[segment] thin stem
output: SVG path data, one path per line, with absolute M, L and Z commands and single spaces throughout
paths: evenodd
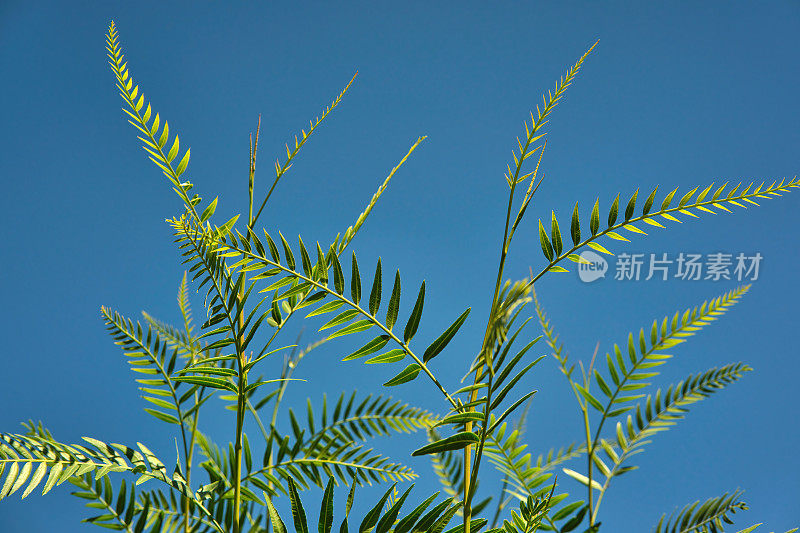
M 259 113 L 258 123 L 256 133 L 255 141 L 253 144 L 253 137 L 251 132 L 250 139 L 250 162 L 248 188 L 249 197 L 248 206 L 248 227 L 252 228 L 253 222 L 253 199 L 254 185 L 255 167 L 261 121 L 261 116 Z
M 250 227 L 252 228 L 258 219 L 271 196 L 273 191 L 282 177 L 289 169 L 292 165 L 293 160 L 308 139 L 323 121 L 338 105 L 358 74 L 357 71 L 350 81 L 335 100 L 329 105 L 315 123 L 312 122 L 308 131 L 303 131 L 302 139 L 298 141 L 297 137 L 295 137 L 295 147 L 293 151 L 290 151 L 287 144 L 287 159 L 282 165 L 276 161 L 276 176 L 266 196 L 262 202 L 255 216 L 250 219 Z
M 244 333 L 244 310 L 241 304 L 238 316 L 239 334 L 240 336 L 236 343 L 237 347 L 239 372 L 238 371 L 237 404 L 237 416 L 234 451 L 234 471 L 235 469 L 234 489 L 233 533 L 240 533 L 240 527 L 239 518 L 241 502 L 241 494 L 242 474 L 241 470 L 242 454 L 242 438 L 244 419 L 246 395 L 245 390 L 247 382 L 247 373 L 245 369 L 247 363 L 245 354 L 241 349 L 242 341 L 242 337 Z M 239 291 L 238 300 L 240 303 L 244 295 L 244 283 L 242 283 Z
M 246 355 L 242 349 L 244 332 L 244 289 L 246 280 L 243 273 L 237 297 L 237 301 L 239 306 L 238 321 L 239 336 L 236 341 L 238 371 L 237 400 L 237 417 L 234 450 L 234 467 L 235 473 L 234 488 L 233 533 L 240 533 L 240 516 L 242 478 L 241 474 L 242 450 L 242 439 L 245 410 L 245 403 L 249 404 L 245 391 L 247 380 L 246 361 Z M 261 118 L 259 114 L 255 145 L 250 143 L 249 176 L 249 203 L 248 226 L 250 229 L 253 224 L 253 190 L 255 171 L 255 165 Z
M 524 153 L 530 144 L 531 136 L 529 136 L 525 149 L 521 151 L 520 159 L 512 180 L 508 203 L 498 271 L 487 326 L 482 344 L 481 355 L 487 348 L 487 344 L 496 308 L 504 271 L 505 262 L 510 243 L 509 238 L 510 221 L 514 197 L 518 176 L 521 169 L 521 164 L 524 159 Z M 472 485 L 471 487 L 472 469 L 471 446 L 467 446 L 464 450 L 464 508 L 463 512 L 464 520 L 464 533 L 470 533 L 471 511 L 466 502 L 471 499 Z M 482 376 L 481 366 L 476 369 L 474 384 L 478 384 Z M 469 403 L 476 401 L 478 390 L 472 390 L 469 399 Z M 472 422 L 467 422 L 464 427 L 467 432 L 472 431 Z
M 193 459 L 193 455 L 195 444 L 195 440 L 199 415 L 199 408 L 195 412 L 192 425 L 188 456 L 186 460 L 186 484 L 191 487 L 191 478 Z M 190 533 L 191 529 L 190 524 L 190 518 L 189 505 L 187 505 L 185 510 L 184 523 L 184 533 Z M 199 396 L 197 390 L 195 393 L 195 402 L 199 402 Z M 189 503 L 187 497 L 187 504 Z
M 241 437 L 243 430 L 243 426 L 244 412 L 243 405 L 245 381 L 242 367 L 240 370 L 238 394 L 236 432 L 234 450 L 234 494 L 233 517 L 233 533 L 240 533 L 240 528 L 239 511 L 241 503 L 241 492 L 242 476 L 241 468 L 242 442 Z
M 588 492 L 589 512 L 590 518 L 590 528 L 593 524 L 592 516 L 593 502 L 592 484 L 593 468 L 593 456 L 594 450 L 592 445 L 590 425 L 588 415 L 588 406 L 582 403 L 581 408 L 583 413 L 585 434 L 587 444 L 588 480 L 588 484 L 587 488 Z
M 193 460 L 193 455 L 200 409 L 196 409 L 194 415 L 191 428 L 191 434 L 188 452 L 186 456 L 186 462 L 185 466 L 186 474 L 186 482 L 187 486 L 191 487 L 191 479 Z M 185 497 L 184 522 L 184 533 L 190 533 L 191 529 L 190 519 L 191 520 L 189 497 Z M 190 344 L 191 348 L 189 365 L 194 365 L 195 360 L 194 341 Z M 195 405 L 198 403 L 204 389 L 204 387 L 194 393 Z M 185 326 L 188 338 L 191 342 L 189 322 L 184 315 Z
M 490 410 L 492 395 L 493 376 L 490 374 L 488 383 L 485 407 L 484 412 L 484 419 L 479 445 L 475 453 L 475 459 L 471 474 L 471 478 L 468 485 L 473 488 L 468 493 L 465 503 L 465 509 L 469 509 L 471 514 L 471 503 L 475 493 L 474 488 L 477 482 L 477 477 L 488 432 Z

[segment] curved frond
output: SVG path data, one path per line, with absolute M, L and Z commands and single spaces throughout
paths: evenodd
M 394 175 L 403 165 L 418 146 L 427 136 L 422 136 L 411 146 L 407 153 L 392 170 L 372 197 L 366 207 L 359 216 L 354 224 L 348 227 L 337 246 L 337 251 L 339 255 L 345 250 L 360 229 L 381 196 L 387 187 L 391 179 Z
M 387 382 L 387 387 L 414 380 L 421 371 L 428 376 L 452 405 L 456 405 L 426 364 L 444 349 L 466 319 L 467 310 L 419 356 L 409 345 L 417 332 L 424 307 L 425 283 L 420 287 L 413 309 L 402 332 L 393 330 L 398 317 L 401 288 L 399 272 L 396 274 L 384 319 L 377 318 L 383 298 L 382 267 L 379 260 L 368 297 L 362 302 L 362 280 L 358 263 L 353 253 L 349 279 L 349 295 L 345 294 L 345 274 L 332 245 L 326 253 L 317 243 L 314 262 L 301 238 L 298 243 L 299 261 L 287 241 L 281 235 L 280 239 L 284 253 L 282 258 L 274 239 L 265 232 L 264 241 L 252 232 L 245 236 L 238 232 L 223 234 L 213 244 L 200 242 L 197 229 L 185 217 L 171 221 L 180 241 L 189 241 L 194 248 L 214 247 L 205 254 L 236 260 L 235 267 L 240 273 L 237 279 L 242 279 L 244 272 L 253 272 L 252 281 L 271 280 L 271 284 L 259 292 L 272 294 L 272 303 L 249 330 L 243 332 L 246 339 L 252 338 L 255 328 L 264 320 L 273 327 L 281 325 L 288 316 L 303 308 L 314 306 L 308 317 L 326 315 L 345 307 L 319 329 L 323 330 L 332 329 L 329 339 L 360 333 L 376 328 L 380 333 L 360 349 L 344 358 L 350 360 L 379 353 L 390 340 L 398 347 L 373 356 L 366 360 L 367 364 L 397 363 L 409 356 L 414 362 Z M 227 310 L 224 299 L 220 298 L 218 315 L 212 316 L 209 325 L 224 321 Z M 213 267 L 214 273 L 231 281 L 233 274 L 221 267 Z M 226 334 L 235 327 L 231 325 L 219 327 L 219 332 Z M 232 289 L 223 289 L 221 294 L 233 294 Z M 228 337 L 232 344 L 237 337 Z
M 569 362 L 568 354 L 563 351 L 564 345 L 559 341 L 559 337 L 555 332 L 555 330 L 547 316 L 543 307 L 540 302 L 536 291 L 532 289 L 531 292 L 539 322 L 541 327 L 547 344 L 552 349 L 552 354 L 558 362 L 561 371 L 570 383 L 572 382 L 572 373 L 575 368 L 574 364 L 570 365 Z
M 165 466 L 150 450 L 140 443 L 134 448 L 118 444 L 110 444 L 83 436 L 86 445 L 75 444 L 67 445 L 56 441 L 46 435 L 36 434 L 23 435 L 2 433 L 0 437 L 0 480 L 2 484 L 0 499 L 7 497 L 27 484 L 22 496 L 27 496 L 44 481 L 43 494 L 72 477 L 92 473 L 97 480 L 112 472 L 127 472 L 139 475 L 136 485 L 151 479 L 160 481 L 190 500 L 202 511 L 206 511 L 199 494 L 192 493 L 177 464 L 172 475 L 168 474 Z
M 393 462 L 368 447 L 349 441 L 341 444 L 330 441 L 327 445 L 319 442 L 312 446 L 304 439 L 302 432 L 294 435 L 294 442 L 289 434 L 278 440 L 275 463 L 270 464 L 267 460 L 260 469 L 248 470 L 247 475 L 243 477 L 243 482 L 250 483 L 272 495 L 281 484 L 280 480 L 292 477 L 305 488 L 314 485 L 321 487 L 325 477 L 333 477 L 344 483 L 352 481 L 361 485 L 370 485 L 375 482 L 406 481 L 418 477 L 408 466 Z
M 363 441 L 369 438 L 390 435 L 392 431 L 399 433 L 408 433 L 427 428 L 436 422 L 436 418 L 427 411 L 381 395 L 375 397 L 368 395 L 357 403 L 355 400 L 355 391 L 348 397 L 342 392 L 329 416 L 327 398 L 324 394 L 320 415 L 315 416 L 310 401 L 307 405 L 307 422 L 305 430 L 309 447 L 339 445 L 354 441 Z M 290 408 L 289 412 L 293 427 L 300 426 Z
M 599 199 L 595 204 L 590 217 L 590 236 L 583 240 L 577 203 L 572 216 L 571 229 L 572 246 L 563 249 L 560 228 L 554 212 L 550 223 L 551 233 L 545 231 L 543 223 L 539 221 L 539 235 L 544 256 L 549 264 L 532 279 L 532 284 L 548 271 L 557 272 L 567 272 L 566 268 L 556 265 L 565 258 L 580 264 L 582 260 L 576 252 L 582 248 L 587 247 L 604 254 L 614 255 L 597 241 L 601 237 L 605 236 L 618 241 L 629 241 L 618 231 L 625 230 L 635 234 L 647 234 L 635 224 L 639 223 L 660 228 L 666 227 L 660 222 L 681 222 L 676 215 L 698 218 L 699 211 L 714 214 L 722 211 L 731 212 L 730 207 L 735 206 L 746 208 L 746 204 L 759 205 L 755 200 L 780 196 L 791 189 L 800 187 L 800 180 L 794 178 L 789 180 L 784 179 L 764 187 L 764 182 L 757 186 L 755 182 L 748 184 L 740 191 L 742 184 L 737 185 L 725 194 L 727 182 L 712 192 L 713 183 L 695 195 L 699 187 L 692 189 L 680 199 L 677 206 L 670 207 L 678 189 L 676 188 L 667 195 L 658 209 L 652 210 L 657 188 L 650 193 L 642 207 L 642 215 L 634 217 L 638 193 L 638 188 L 634 193 L 627 204 L 622 222 L 617 222 L 619 211 L 619 196 L 614 201 L 610 209 L 607 228 L 600 232 Z
M 174 380 L 171 375 L 177 366 L 179 347 L 170 348 L 169 342 L 161 337 L 159 331 L 150 326 L 145 330 L 140 323 L 127 319 L 120 314 L 105 307 L 101 307 L 101 313 L 106 325 L 116 344 L 120 346 L 128 358 L 133 371 L 144 376 L 136 379 L 145 400 L 154 406 L 146 407 L 145 411 L 160 420 L 171 424 L 182 425 L 192 413 L 192 405 L 186 404 L 194 400 L 194 393 L 199 386 L 181 387 L 182 384 Z
M 528 173 L 522 174 L 522 168 L 524 161 L 535 154 L 537 150 L 543 149 L 542 145 L 535 145 L 537 141 L 546 135 L 540 132 L 541 128 L 547 124 L 549 116 L 558 104 L 560 100 L 565 94 L 567 89 L 577 75 L 584 61 L 598 43 L 596 41 L 578 60 L 556 84 L 553 91 L 548 91 L 547 96 L 543 95 L 543 105 L 541 109 L 537 104 L 537 116 L 530 112 L 530 126 L 526 120 L 524 124 L 526 130 L 525 143 L 517 138 L 518 152 L 512 149 L 512 155 L 514 163 L 514 171 L 508 164 L 505 178 L 509 188 L 513 188 L 520 183 L 532 176 L 530 184 L 521 209 L 513 226 L 512 233 L 521 219 L 532 197 L 534 191 L 533 187 L 536 177 L 537 164 L 535 170 Z
M 741 495 L 740 490 L 728 495 L 727 493 L 719 497 L 711 498 L 702 503 L 699 501 L 685 506 L 675 516 L 668 519 L 663 515 L 655 529 L 655 533 L 713 533 L 725 531 L 725 525 L 733 523 L 730 517 L 739 511 L 748 509 L 747 504 L 740 499 Z
M 117 79 L 117 87 L 126 105 L 122 110 L 130 117 L 129 122 L 141 133 L 138 137 L 149 157 L 162 171 L 172 184 L 174 190 L 183 201 L 188 211 L 199 221 L 201 219 L 194 208 L 201 200 L 199 196 L 188 197 L 193 184 L 180 180 L 187 167 L 191 151 L 187 149 L 177 166 L 172 166 L 180 152 L 179 136 L 175 136 L 171 146 L 167 149 L 170 133 L 169 125 L 166 120 L 162 123 L 158 112 L 153 115 L 151 105 L 140 91 L 129 71 L 122 49 L 118 41 L 118 33 L 113 20 L 109 27 L 106 40 L 109 62 Z
M 624 462 L 632 456 L 642 451 L 642 447 L 650 442 L 650 438 L 657 433 L 667 430 L 685 417 L 688 412 L 688 406 L 704 399 L 739 379 L 752 368 L 741 363 L 708 370 L 703 374 L 691 375 L 684 380 L 668 388 L 664 393 L 659 389 L 655 395 L 648 395 L 646 399 L 636 406 L 635 414 L 627 416 L 625 424 L 618 422 L 616 432 L 616 449 L 604 442 L 603 448 L 611 466 L 599 466 L 601 471 L 605 470 L 606 481 L 603 485 L 602 493 L 607 489 L 612 479 L 636 468 L 635 466 L 623 466 Z
M 177 300 L 184 324 L 183 330 L 159 320 L 145 312 L 142 313 L 144 318 L 167 342 L 171 348 L 177 348 L 179 356 L 190 359 L 204 351 L 204 347 L 197 339 L 194 335 L 194 327 L 191 307 L 188 295 L 187 276 L 187 272 L 184 272 L 179 288 Z
M 649 385 L 648 380 L 658 375 L 657 367 L 664 364 L 671 356 L 666 351 L 681 343 L 701 329 L 714 321 L 734 305 L 748 291 L 750 286 L 746 285 L 730 291 L 697 307 L 687 309 L 682 313 L 676 312 L 672 318 L 666 316 L 660 324 L 654 320 L 648 336 L 642 328 L 636 341 L 632 333 L 628 335 L 627 350 L 627 361 L 622 349 L 618 345 L 614 344 L 614 355 L 606 354 L 606 360 L 608 373 L 606 378 L 596 369 L 593 377 L 598 387 L 606 398 L 605 405 L 582 386 L 575 384 L 576 388 L 590 405 L 603 415 L 597 429 L 598 436 L 605 420 L 618 416 L 634 408 L 627 403 L 644 398 L 642 394 L 631 394 Z

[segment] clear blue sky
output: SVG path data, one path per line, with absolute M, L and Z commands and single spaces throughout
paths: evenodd
M 360 74 L 347 98 L 306 147 L 276 194 L 264 221 L 286 234 L 326 242 L 351 224 L 383 178 L 420 134 L 429 136 L 392 183 L 353 246 L 366 266 L 381 256 L 385 271 L 400 268 L 407 288 L 427 279 L 428 299 L 419 338 L 430 341 L 465 307 L 474 306 L 469 322 L 436 366 L 452 387 L 480 340 L 496 267 L 506 190 L 502 174 L 527 113 L 571 63 L 597 39 L 601 41 L 552 117 L 543 167 L 548 175 L 513 249 L 507 273 L 518 278 L 543 264 L 534 222 L 554 209 L 566 221 L 576 200 L 587 211 L 598 195 L 605 210 L 618 192 L 627 198 L 636 187 L 685 190 L 714 181 L 792 177 L 798 172 L 800 3 L 472 2 L 434 6 L 430 2 L 309 4 L 156 2 L 112 3 L 5 1 L 0 6 L 0 59 L 4 112 L 0 156 L 0 214 L 4 230 L 2 292 L 3 374 L 0 378 L 0 431 L 17 432 L 25 419 L 43 420 L 58 438 L 71 442 L 85 435 L 116 442 L 142 441 L 169 458 L 175 450 L 165 426 L 144 413 L 129 367 L 104 330 L 98 308 L 107 304 L 134 318 L 143 309 L 166 320 L 178 319 L 174 295 L 182 272 L 165 219 L 179 212 L 181 204 L 146 157 L 125 119 L 105 56 L 104 35 L 109 19 L 116 20 L 134 77 L 192 154 L 190 176 L 204 197 L 222 196 L 219 214 L 245 210 L 248 133 L 263 114 L 258 184 L 265 185 L 284 143 L 316 116 L 358 69 Z M 798 191 L 760 207 L 673 225 L 613 250 L 640 253 L 761 253 L 764 259 L 754 288 L 732 312 L 679 348 L 658 383 L 665 384 L 712 367 L 742 360 L 756 369 L 740 382 L 694 407 L 686 421 L 659 437 L 634 461 L 642 468 L 619 479 L 604 502 L 602 531 L 648 531 L 662 514 L 688 502 L 743 488 L 752 510 L 736 517 L 741 528 L 760 521 L 781 532 L 800 523 L 800 437 L 796 393 L 800 365 L 796 339 Z M 572 358 L 588 360 L 598 340 L 603 354 L 632 330 L 733 288 L 736 281 L 601 281 L 584 285 L 574 272 L 545 277 L 536 287 Z M 526 437 L 535 452 L 580 439 L 581 421 L 552 358 L 540 364 L 524 385 L 538 390 Z M 297 374 L 309 382 L 292 386 L 286 405 L 303 406 L 306 396 L 378 389 L 391 370 L 338 362 L 349 341 L 316 352 Z M 17 494 L 0 505 L 0 532 L 83 531 L 81 502 L 63 490 L 20 502 Z M 426 461 L 407 457 L 424 439 L 420 433 L 383 447 L 392 458 L 409 462 L 420 474 L 418 497 L 438 488 Z M 390 393 L 437 412 L 443 406 L 422 379 Z M 213 413 L 204 428 L 221 440 L 234 430 L 227 413 Z

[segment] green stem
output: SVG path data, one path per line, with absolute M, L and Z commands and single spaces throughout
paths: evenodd
M 510 243 L 509 232 L 515 190 L 524 155 L 530 144 L 532 137 L 531 133 L 524 148 L 521 152 L 519 161 L 511 183 L 511 188 L 509 196 L 498 270 L 486 331 L 482 343 L 481 354 L 488 348 L 486 345 L 491 331 L 492 319 L 495 313 L 504 271 L 505 263 Z M 472 488 L 470 482 L 472 477 L 471 452 L 471 446 L 467 446 L 464 450 L 464 496 L 465 504 L 463 513 L 464 519 L 464 533 L 470 533 L 471 511 L 467 505 L 467 501 L 471 499 L 470 493 Z M 480 366 L 476 370 L 474 384 L 478 384 L 483 375 Z M 469 398 L 469 403 L 476 401 L 478 392 L 473 390 Z M 472 425 L 469 421 L 465 426 L 466 431 L 472 431 Z
M 592 490 L 593 462 L 594 447 L 591 438 L 591 433 L 588 412 L 588 406 L 582 403 L 581 408 L 583 413 L 585 433 L 587 444 L 588 477 L 588 484 L 587 488 L 588 492 L 589 514 L 590 518 L 590 528 L 593 524 L 593 495 Z
M 246 366 L 247 362 L 245 352 L 241 349 L 244 332 L 244 307 L 242 303 L 245 283 L 243 278 L 237 299 L 240 308 L 238 315 L 239 336 L 236 341 L 237 361 L 239 367 L 237 393 L 237 416 L 234 451 L 234 469 L 235 473 L 234 486 L 233 529 L 233 533 L 240 533 L 241 529 L 239 517 L 240 513 L 242 476 L 241 468 L 242 458 L 242 438 L 245 412 L 247 376 Z
M 469 482 L 470 489 L 466 497 L 465 504 L 465 513 L 468 509 L 471 517 L 472 502 L 475 492 L 475 487 L 477 483 L 477 478 L 488 432 L 490 416 L 490 408 L 491 404 L 493 379 L 490 373 L 487 390 L 487 399 L 485 404 L 483 425 L 481 429 L 481 435 L 479 445 L 475 452 L 474 465 Z
M 241 469 L 242 441 L 241 437 L 243 430 L 244 409 L 243 408 L 244 390 L 245 384 L 244 375 L 240 372 L 239 382 L 236 429 L 236 438 L 234 448 L 234 494 L 233 517 L 233 533 L 240 533 L 240 523 L 239 519 L 241 502 L 241 492 L 242 476 Z

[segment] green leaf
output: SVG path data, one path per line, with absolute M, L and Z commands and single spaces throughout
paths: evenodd
M 214 213 L 218 202 L 218 197 L 216 197 L 206 208 L 203 212 L 201 216 L 201 221 L 200 219 L 201 224 L 206 222 Z
M 374 325 L 372 321 L 367 319 L 363 319 L 352 323 L 337 331 L 331 334 L 328 338 L 331 339 L 341 336 L 360 332 L 365 331 L 369 329 Z
M 599 252 L 614 256 L 614 254 L 598 243 L 593 241 L 594 242 L 589 242 L 587 245 L 591 248 Z
M 301 237 L 298 235 L 298 242 L 301 255 L 301 259 L 303 271 L 307 277 L 313 278 L 313 269 L 309 253 Z
M 391 337 L 388 335 L 381 335 L 373 339 L 357 350 L 344 358 L 343 361 L 348 361 L 369 355 L 383 348 Z
M 399 373 L 391 379 L 384 384 L 384 386 L 394 386 L 403 384 L 411 381 L 415 379 L 418 375 L 421 369 L 420 364 L 412 363 Z
M 348 494 L 348 497 L 346 501 L 345 512 L 345 517 L 340 527 L 340 533 L 348 533 L 348 519 L 354 500 L 355 489 L 357 484 L 354 477 L 351 484 L 351 488 Z
M 337 254 L 333 253 L 331 256 L 331 262 L 333 267 L 334 281 L 334 287 L 336 292 L 341 295 L 343 294 L 345 285 L 343 271 L 339 260 Z
M 585 486 L 589 486 L 589 479 L 584 475 L 567 468 L 562 468 L 562 471 L 566 474 L 579 482 Z M 591 484 L 592 488 L 596 490 L 602 490 L 602 486 L 594 479 L 592 479 Z
M 273 505 L 271 500 L 265 491 L 264 496 L 273 530 L 273 533 L 287 533 L 286 527 Z M 143 518 L 147 517 L 146 513 Z
M 593 236 L 597 235 L 599 228 L 599 199 L 596 201 L 592 210 L 590 221 L 590 231 Z
M 284 250 L 285 257 L 287 265 L 290 269 L 294 271 L 296 266 L 295 258 L 289 245 L 284 236 L 279 232 L 279 235 L 281 239 Z
M 603 393 L 608 397 L 611 398 L 613 395 L 610 388 L 600 374 L 595 368 L 594 372 L 595 380 Z
M 352 263 L 351 286 L 351 293 L 352 301 L 356 304 L 360 303 L 361 295 L 361 282 L 356 256 L 354 251 L 352 254 Z
M 588 511 L 589 506 L 587 505 L 581 508 L 576 514 L 576 515 L 564 524 L 560 530 L 560 533 L 567 533 L 577 528 L 581 523 L 586 515 Z
M 356 309 L 349 309 L 340 313 L 331 319 L 318 329 L 322 331 L 329 328 L 338 326 L 347 322 L 348 322 L 360 314 Z
M 336 310 L 345 303 L 341 300 L 333 300 L 324 304 L 315 310 L 306 315 L 307 318 L 314 316 L 321 315 Z
M 375 275 L 370 295 L 369 308 L 370 312 L 374 317 L 379 309 L 381 300 L 382 282 L 381 262 L 380 257 L 377 263 Z
M 551 234 L 554 253 L 555 256 L 560 256 L 563 249 L 563 245 L 562 240 L 560 229 L 554 211 L 551 211 Z
M 187 149 L 186 153 L 180 162 L 175 172 L 179 178 L 185 171 L 188 165 L 190 157 L 190 149 Z
M 468 316 L 472 308 L 468 308 L 456 319 L 457 320 L 446 329 L 425 351 L 423 357 L 423 361 L 426 363 L 442 352 L 458 331 Z
M 578 203 L 576 202 L 572 217 L 571 226 L 571 237 L 574 245 L 576 246 L 580 243 L 581 237 L 579 214 Z
M 407 344 L 413 337 L 417 331 L 423 310 L 425 293 L 425 282 L 423 281 L 415 303 L 414 307 L 404 330 L 404 342 Z
M 334 481 L 333 477 L 330 477 L 326 487 L 320 509 L 320 513 L 318 525 L 318 529 L 319 533 L 330 533 L 333 522 L 333 511 Z
M 448 416 L 436 423 L 434 427 L 437 427 L 448 424 L 453 424 L 460 425 L 469 422 L 482 422 L 486 419 L 483 413 L 475 411 L 471 411 L 469 412 L 459 413 Z
M 668 209 L 671 202 L 674 196 L 678 189 L 679 188 L 676 188 L 668 194 L 663 201 L 661 207 L 661 211 Z
M 159 149 L 163 147 L 166 143 L 169 137 L 169 128 L 168 123 L 166 120 L 162 132 L 157 144 Z
M 47 463 L 41 462 L 37 468 L 21 498 L 23 499 L 31 493 L 39 484 L 43 478 L 47 470 Z
M 646 200 L 642 212 L 643 216 L 646 216 L 650 211 L 654 202 L 655 197 L 658 189 L 658 185 L 651 193 Z
M 218 235 L 224 236 L 228 234 L 238 219 L 240 215 L 235 215 L 219 228 Z
M 170 150 L 167 156 L 167 162 L 171 163 L 175 158 L 179 150 L 179 138 L 177 135 Z
M 303 507 L 293 479 L 289 477 L 288 482 L 289 494 L 296 533 L 309 533 L 308 530 L 306 515 Z
M 365 533 L 369 531 L 377 524 L 382 510 L 389 497 L 394 490 L 396 483 L 388 489 L 379 501 L 365 516 L 359 528 L 359 533 Z
M 635 207 L 636 201 L 638 195 L 639 189 L 637 189 L 629 201 L 626 207 L 625 216 L 626 223 L 633 215 Z
M 399 349 L 393 349 L 383 354 L 376 356 L 365 361 L 366 364 L 381 364 L 398 362 L 402 360 L 405 356 L 405 350 L 397 348 Z
M 440 453 L 448 451 L 460 450 L 472 444 L 478 443 L 480 441 L 479 437 L 472 432 L 461 432 L 456 434 L 429 444 L 413 452 L 411 456 L 418 456 L 430 454 Z
M 553 247 L 551 244 L 547 234 L 542 223 L 541 218 L 539 221 L 539 232 L 540 242 L 541 248 L 544 254 L 548 261 L 552 262 L 554 257 L 553 253 Z
M 619 193 L 615 198 L 610 209 L 608 217 L 608 227 L 612 227 L 616 221 L 618 215 L 619 201 Z
M 198 385 L 220 390 L 227 390 L 231 392 L 236 392 L 236 386 L 229 382 L 223 379 L 204 376 L 177 376 L 172 378 L 173 381 L 178 382 L 183 382 L 191 384 Z
M 574 386 L 587 401 L 593 407 L 602 413 L 604 409 L 601 403 L 582 386 L 576 383 L 575 382 Z
M 396 322 L 398 315 L 401 290 L 401 285 L 399 269 L 396 274 L 392 292 L 387 310 L 386 321 L 386 325 L 389 330 L 391 330 Z

